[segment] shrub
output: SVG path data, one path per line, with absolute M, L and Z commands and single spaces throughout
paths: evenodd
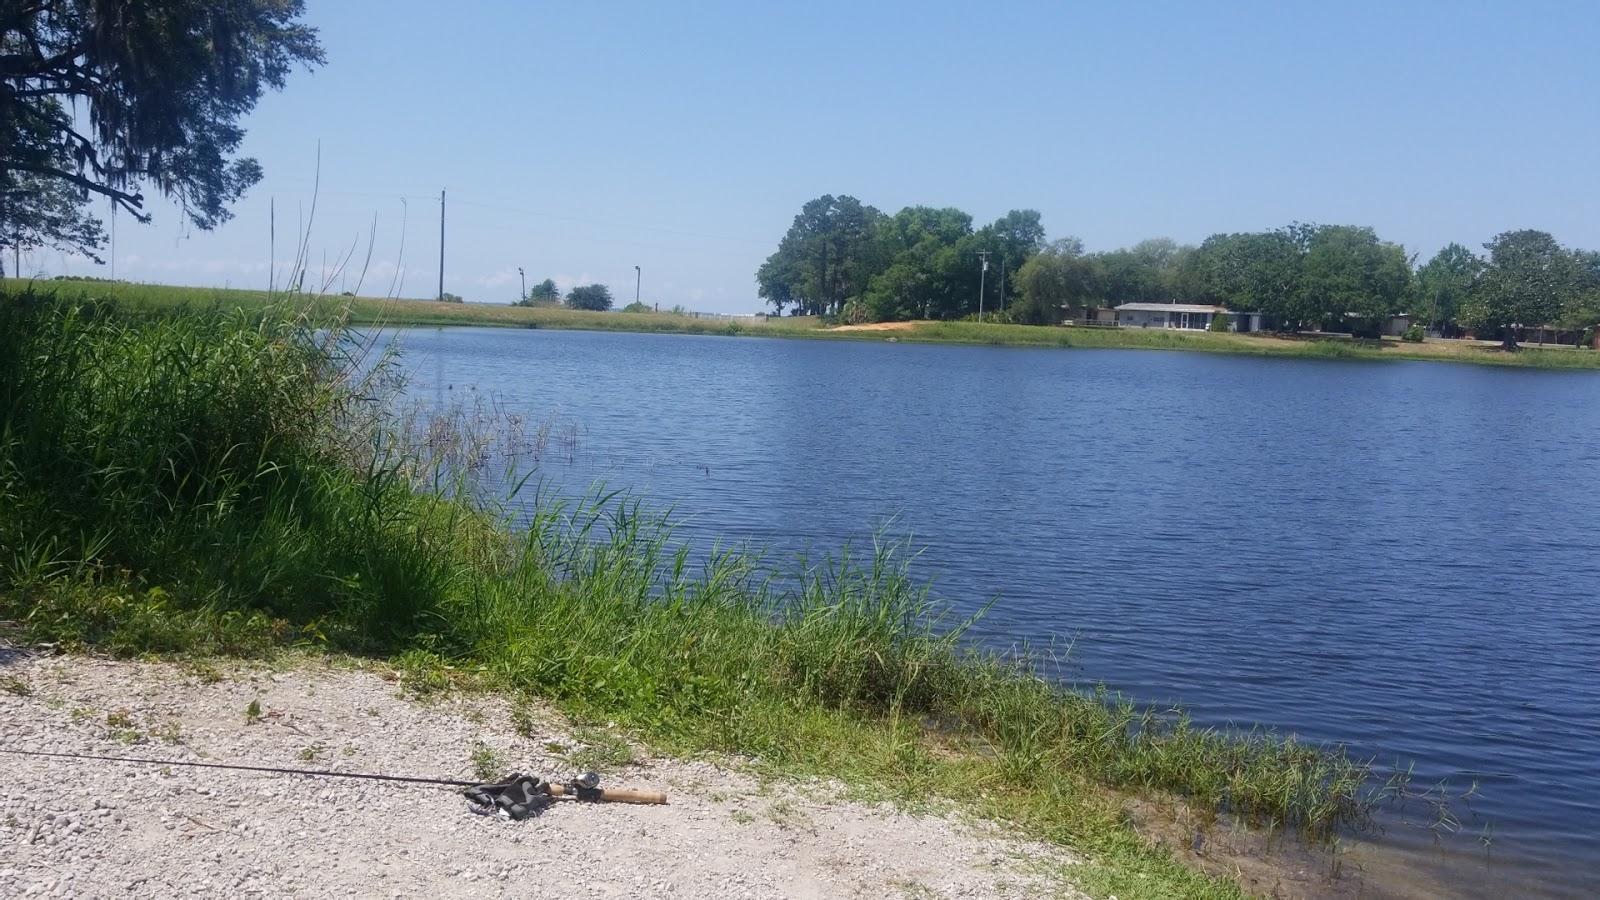
M 1406 342 L 1419 343 L 1424 340 L 1425 334 L 1423 326 L 1419 323 L 1412 323 L 1401 336 L 1401 340 Z
M 621 308 L 621 312 L 628 313 L 645 313 L 653 311 L 651 306 L 640 301 L 635 301 Z
M 1224 314 L 1213 314 L 1209 323 L 1207 330 L 1214 333 L 1225 333 L 1230 331 L 1229 317 Z

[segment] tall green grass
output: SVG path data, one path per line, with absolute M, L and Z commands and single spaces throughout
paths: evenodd
M 700 564 L 672 541 L 670 524 L 626 498 L 537 499 L 531 519 L 516 528 L 494 507 L 470 503 L 471 491 L 438 487 L 436 460 L 405 436 L 384 396 L 384 365 L 338 324 L 279 307 L 173 316 L 128 315 L 114 306 L 27 294 L 0 297 L 0 610 L 36 639 L 125 651 L 262 653 L 287 643 L 400 658 L 414 672 L 455 672 L 480 684 L 552 699 L 576 716 L 620 723 L 669 751 L 737 751 L 779 771 L 833 774 L 904 797 L 952 799 L 1086 851 L 1099 861 L 1077 875 L 1109 892 L 1233 896 L 1234 887 L 1188 870 L 1141 840 L 1124 821 L 1116 791 L 1178 794 L 1203 809 L 1320 834 L 1363 818 L 1369 801 L 1367 770 L 1336 749 L 1307 747 L 1266 733 L 1225 735 L 1100 694 L 1076 694 L 1040 674 L 1035 656 L 983 653 L 962 640 L 966 625 L 910 578 L 902 548 L 884 543 L 860 560 L 846 552 L 778 580 L 752 556 L 721 551 Z

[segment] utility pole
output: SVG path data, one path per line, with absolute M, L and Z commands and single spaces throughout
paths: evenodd
M 1003 314 L 1005 307 L 1006 271 L 1006 257 L 1002 255 L 999 270 L 999 309 Z
M 978 319 L 979 323 L 982 321 L 984 308 L 984 287 L 986 274 L 988 266 L 988 258 L 990 251 L 985 250 L 977 253 L 981 261 Z
M 440 254 L 438 288 L 437 300 L 444 301 L 444 276 L 445 254 L 445 213 L 446 195 L 445 190 L 441 188 L 440 211 Z
M 521 283 L 521 292 L 520 294 L 521 302 L 525 304 L 527 300 L 527 297 L 525 281 L 525 275 L 523 267 L 519 266 L 518 268 L 519 276 Z
M 635 304 L 637 305 L 640 301 L 640 290 L 642 283 L 642 271 L 640 265 L 634 265 L 636 272 L 636 291 Z

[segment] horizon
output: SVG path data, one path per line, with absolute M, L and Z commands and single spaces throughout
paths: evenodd
M 307 10 L 329 54 L 324 69 L 295 73 L 247 119 L 244 152 L 261 160 L 267 176 L 234 208 L 235 220 L 210 233 L 189 230 L 171 203 L 151 196 L 152 226 L 118 218 L 113 267 L 49 252 L 24 254 L 21 275 L 73 275 L 213 287 L 267 288 L 271 209 L 276 211 L 279 280 L 300 218 L 317 203 L 309 256 L 313 269 L 356 248 L 350 272 L 329 290 L 350 289 L 373 227 L 372 266 L 359 292 L 431 298 L 438 283 L 438 190 L 449 190 L 445 289 L 473 302 L 506 303 L 518 298 L 520 265 L 528 282 L 607 283 L 620 305 L 633 300 L 634 265 L 641 267 L 643 301 L 719 313 L 761 312 L 754 275 L 808 199 L 846 193 L 891 214 L 904 206 L 957 206 L 983 225 L 1013 209 L 1039 209 L 1050 239 L 1076 235 L 1097 252 L 1158 236 L 1196 245 L 1211 233 L 1265 230 L 1295 221 L 1367 225 L 1423 262 L 1449 242 L 1477 249 L 1497 233 L 1524 227 L 1549 231 L 1568 247 L 1600 248 L 1600 225 L 1584 212 L 1600 204 L 1600 186 L 1581 176 L 1600 133 L 1587 85 L 1600 70 L 1587 50 L 1600 35 L 1600 9 L 1569 2 L 1471 11 L 1424 3 L 1307 12 L 1263 5 L 1224 12 L 1155 6 L 1134 10 L 1064 10 L 1028 3 L 981 13 L 949 5 L 860 9 L 832 4 L 795 11 L 720 5 L 692 10 L 528 10 L 507 2 L 467 8 L 437 22 L 419 2 L 407 0 L 373 14 L 319 2 Z

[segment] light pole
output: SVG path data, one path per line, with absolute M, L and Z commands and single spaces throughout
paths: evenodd
M 640 288 L 642 284 L 642 273 L 640 265 L 635 265 L 634 267 L 636 271 L 636 290 L 635 305 L 639 304 L 640 300 Z
M 519 276 L 521 283 L 521 303 L 526 304 L 527 298 L 524 268 L 519 266 L 518 268 Z
M 981 261 L 979 301 L 978 322 L 982 321 L 984 306 L 984 287 L 986 274 L 988 266 L 988 258 L 990 251 L 985 250 L 977 253 Z

